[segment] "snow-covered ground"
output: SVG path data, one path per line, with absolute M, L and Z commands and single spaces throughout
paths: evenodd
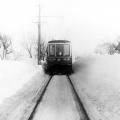
M 88 56 L 80 57 L 78 58 L 80 59 L 73 64 L 74 73 L 71 78 L 86 108 L 92 120 L 120 120 L 120 55 L 106 56 Z M 0 116 L 0 120 L 26 120 L 26 119 L 34 106 L 36 101 L 36 95 L 43 85 L 48 78 L 48 76 L 43 73 L 42 68 L 37 66 L 29 61 L 21 61 L 17 62 L 13 61 L 0 61 Z M 73 116 L 70 118 L 76 118 L 73 113 L 76 112 L 71 103 L 75 103 L 74 102 L 68 88 L 70 86 L 67 84 L 66 77 L 61 76 L 55 76 L 55 78 L 50 82 L 52 82 L 43 99 L 44 100 L 41 105 L 39 109 L 38 116 L 43 118 L 41 119 L 47 119 L 44 117 L 50 117 L 56 119 L 58 118 L 63 119 L 67 119 L 69 115 Z M 62 112 L 61 108 L 63 103 L 64 110 L 66 105 L 70 109 L 66 109 L 67 111 Z M 59 106 L 58 113 L 56 110 L 56 106 Z M 40 116 L 43 112 L 46 116 Z M 43 111 L 40 111 L 42 107 Z M 44 109 L 48 107 L 50 109 Z M 68 116 L 66 118 L 66 112 Z M 59 102 L 57 102 L 58 100 L 59 98 Z M 72 114 L 72 110 L 74 110 L 73 112 Z M 39 118 L 34 118 L 37 119 Z
M 25 61 L 0 61 L 0 120 L 24 120 L 27 116 L 34 105 L 36 100 L 36 95 L 44 82 L 44 80 L 49 76 L 44 75 L 43 70 L 42 72 L 42 67 L 40 66 L 35 65 L 32 61 L 28 60 L 23 60 Z
M 85 106 L 87 109 L 90 115 L 93 119 L 94 120 L 119 120 L 120 118 L 120 57 L 119 55 L 115 55 L 113 56 L 98 56 L 80 57 L 80 59 L 75 63 L 74 64 L 74 70 L 75 72 L 71 77 L 74 83 L 79 94 L 84 102 Z
M 0 61 L 0 104 L 3 100 L 3 99 L 12 95 L 16 93 L 15 92 L 23 86 L 23 84 L 24 84 L 28 81 L 31 76 L 33 76 L 34 72 L 36 72 L 36 68 L 32 65 L 28 63 L 27 64 L 24 60 L 24 62 L 13 61 L 9 61 L 5 60 L 7 61 Z

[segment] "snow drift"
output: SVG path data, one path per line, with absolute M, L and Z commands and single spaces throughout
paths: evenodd
M 120 119 L 120 57 L 119 55 L 116 55 L 112 56 L 97 56 L 81 57 L 78 61 L 74 63 L 73 68 L 75 73 L 72 76 L 73 81 L 76 87 L 79 92 L 79 94 L 82 98 L 87 109 L 90 114 L 90 116 L 96 120 L 103 119 L 116 120 Z
M 24 120 L 29 114 L 30 111 L 33 107 L 35 103 L 36 97 L 36 95 L 38 91 L 41 87 L 44 82 L 45 75 L 44 74 L 42 70 L 42 67 L 40 66 L 35 65 L 32 61 L 27 60 L 23 61 L 0 61 L 0 120 L 20 120 L 20 119 Z
M 13 61 L 9 61 L 5 60 L 7 61 L 0 61 L 0 102 L 5 98 L 10 96 L 14 94 L 15 94 L 16 91 L 20 89 L 23 85 L 24 84 L 28 81 L 30 77 L 34 74 L 36 70 L 35 66 L 32 65 L 24 62 Z

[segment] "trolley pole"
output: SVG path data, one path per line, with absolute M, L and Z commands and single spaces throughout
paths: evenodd
M 38 15 L 39 13 L 38 18 L 38 57 L 37 55 L 38 62 L 38 66 L 41 62 L 41 36 L 40 23 L 40 4 L 39 7 L 39 11 Z

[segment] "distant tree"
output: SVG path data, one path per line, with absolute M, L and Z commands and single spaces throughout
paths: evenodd
M 116 53 L 116 45 L 113 43 L 105 42 L 107 43 L 104 43 L 98 46 L 96 50 L 95 49 L 95 53 L 100 54 L 105 54 L 114 55 L 112 54 Z
M 118 41 L 118 44 L 117 44 L 115 49 L 119 55 L 120 53 L 120 41 Z
M 8 55 L 13 52 L 12 49 L 12 42 L 10 37 L 4 34 L 0 34 L 0 55 L 1 59 L 6 59 L 7 55 Z
M 42 40 L 40 42 L 40 57 L 39 55 L 40 60 L 43 60 L 45 56 L 46 49 L 47 43 L 46 45 L 46 41 Z M 38 56 L 38 42 L 36 42 L 36 48 L 35 46 L 36 50 L 36 59 Z
M 33 51 L 35 43 L 35 40 L 32 38 L 30 39 L 29 40 L 24 42 L 23 45 L 24 48 L 28 54 L 30 58 L 33 58 Z
M 38 56 L 38 41 L 34 36 L 32 37 L 23 43 L 23 46 L 26 51 L 28 54 L 30 58 L 35 58 L 35 60 Z M 39 56 L 42 60 L 44 58 L 46 46 L 46 42 L 42 40 L 40 43 L 41 43 L 40 46 L 41 51 L 40 52 L 40 56 Z

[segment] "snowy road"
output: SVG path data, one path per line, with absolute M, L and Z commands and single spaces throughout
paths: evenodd
M 65 120 L 69 119 L 70 120 L 79 120 L 80 118 L 80 116 L 76 106 L 76 102 L 75 101 L 69 84 L 66 78 L 66 76 L 54 76 L 50 84 L 49 85 L 45 94 L 42 101 L 38 107 L 36 114 L 34 118 L 34 120 Z

